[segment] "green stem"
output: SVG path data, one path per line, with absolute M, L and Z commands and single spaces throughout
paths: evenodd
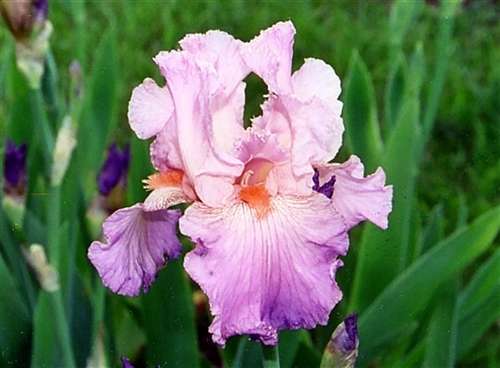
M 42 139 L 38 142 L 41 146 L 43 156 L 46 165 L 45 167 L 48 171 L 48 169 L 52 160 L 52 154 L 54 146 L 54 139 L 53 135 L 52 130 L 47 119 L 43 103 L 43 98 L 41 94 L 40 90 L 30 90 L 30 99 L 34 113 L 35 119 L 34 123 L 34 127 L 40 129 L 37 133 L 41 135 Z
M 60 210 L 61 190 L 60 186 L 51 186 L 50 191 L 50 205 L 48 208 L 48 246 L 50 263 L 55 267 L 59 274 L 61 269 L 60 244 Z M 51 293 L 51 299 L 55 313 L 54 314 L 56 327 L 59 340 L 63 355 L 64 366 L 71 368 L 76 366 L 75 364 L 69 331 L 69 327 L 64 306 L 62 290 L 60 289 Z
M 63 304 L 63 302 L 61 290 L 50 293 L 51 300 L 54 310 L 54 314 L 57 332 L 58 337 L 61 345 L 63 362 L 65 367 L 71 368 L 76 367 L 71 342 L 68 325 Z
M 93 320 L 92 329 L 92 343 L 93 345 L 92 350 L 93 356 L 95 354 L 98 347 L 98 340 L 102 324 L 105 306 L 105 289 L 102 285 L 98 283 L 94 292 L 93 299 L 94 316 Z
M 48 245 L 49 255 L 52 264 L 58 271 L 60 268 L 60 246 L 59 242 L 60 232 L 59 234 L 60 226 L 60 203 L 61 191 L 59 186 L 50 186 L 50 204 L 47 209 L 48 209 L 47 218 Z
M 279 368 L 280 366 L 279 356 L 278 345 L 277 345 L 273 347 L 264 346 L 262 347 L 263 353 L 263 367 L 266 368 Z

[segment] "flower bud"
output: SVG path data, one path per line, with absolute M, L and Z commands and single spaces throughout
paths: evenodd
M 81 98 L 83 91 L 83 75 L 81 65 L 77 60 L 73 60 L 69 66 L 70 84 L 70 101 L 73 103 Z
M 123 206 L 126 192 L 126 183 L 130 158 L 130 151 L 129 146 L 125 146 L 122 150 L 116 144 L 112 144 L 108 149 L 107 156 L 97 176 L 97 185 L 101 198 L 98 199 L 101 207 L 110 213 Z
M 22 144 L 18 145 L 12 141 L 8 139 L 6 145 L 4 156 L 4 193 L 7 194 L 3 197 L 2 204 L 4 212 L 12 224 L 16 228 L 21 228 L 25 210 L 25 198 L 26 174 L 26 164 L 27 148 L 26 144 Z
M 34 269 L 42 289 L 48 292 L 53 292 L 58 291 L 60 287 L 58 274 L 54 267 L 48 263 L 48 262 L 43 246 L 36 244 L 32 244 L 29 249 L 30 250 L 25 252 L 25 255 L 29 263 Z
M 40 85 L 40 81 L 43 74 L 45 59 L 49 44 L 48 42 L 52 31 L 52 24 L 47 20 L 48 6 L 48 0 L 0 0 L 0 11 L 16 41 L 16 59 L 18 68 L 26 77 L 31 88 L 37 89 Z
M 134 367 L 128 358 L 124 357 L 121 358 L 122 368 L 134 368 Z
M 27 148 L 26 144 L 17 144 L 7 138 L 4 156 L 4 193 L 20 195 L 24 193 L 26 181 L 26 164 Z
M 97 180 L 99 192 L 104 196 L 108 196 L 116 186 L 121 184 L 123 185 L 126 180 L 130 156 L 130 151 L 127 145 L 123 150 L 119 149 L 116 144 L 112 144 L 108 150 L 107 157 L 100 170 Z
M 326 348 L 321 363 L 321 368 L 354 368 L 358 353 L 358 344 L 359 346 L 357 327 L 357 314 L 352 314 L 345 319 L 334 331 Z
M 47 17 L 48 9 L 48 0 L 0 0 L 0 12 L 12 34 L 18 40 L 24 40 L 29 38 L 34 28 L 39 27 L 44 23 Z
M 72 153 L 76 145 L 76 133 L 71 120 L 70 116 L 65 116 L 61 127 L 58 133 L 53 154 L 53 160 L 51 178 L 51 183 L 53 186 L 57 186 L 61 184 L 71 159 Z

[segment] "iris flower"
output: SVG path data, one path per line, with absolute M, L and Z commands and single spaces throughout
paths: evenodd
M 340 80 L 331 66 L 318 59 L 307 59 L 299 69 L 292 73 L 292 58 L 295 29 L 291 22 L 279 22 L 249 42 L 242 42 L 221 31 L 187 35 L 180 43 L 180 50 L 159 53 L 154 59 L 166 81 L 163 86 L 148 78 L 133 91 L 129 106 L 130 126 L 140 139 L 154 138 L 150 149 L 152 162 L 157 172 L 145 180 L 145 187 L 151 192 L 144 202 L 115 212 L 103 223 L 105 242 L 94 242 L 89 249 L 89 257 L 107 287 L 119 294 L 133 296 L 149 288 L 157 272 L 169 260 L 181 255 L 181 246 L 176 236 L 176 226 L 195 243 L 195 248 L 185 255 L 184 269 L 208 296 L 213 320 L 209 329 L 215 342 L 223 346 L 229 336 L 246 334 L 268 345 L 277 344 L 278 330 L 305 328 L 327 323 L 329 314 L 343 296 L 335 280 L 335 274 L 348 250 L 348 230 L 366 219 L 386 229 L 388 215 L 391 210 L 392 188 L 385 185 L 385 175 L 381 168 L 365 178 L 362 163 L 355 155 L 343 164 L 329 163 L 341 148 L 343 129 Z M 262 106 L 262 115 L 252 119 L 251 127 L 244 129 L 245 78 L 251 73 L 257 74 L 267 86 L 269 94 Z M 184 214 L 168 208 L 181 203 L 190 203 Z

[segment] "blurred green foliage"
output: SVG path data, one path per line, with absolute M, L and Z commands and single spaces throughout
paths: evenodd
M 137 365 L 190 367 L 220 365 L 239 367 L 259 366 L 263 353 L 260 346 L 244 337 L 231 340 L 224 351 L 209 344 L 206 303 L 181 269 L 180 260 L 164 270 L 148 295 L 128 300 L 105 291 L 86 258 L 86 246 L 99 235 L 85 219 L 97 199 L 95 177 L 110 142 L 131 143 L 132 158 L 125 203 L 144 199 L 140 181 L 150 172 L 147 145 L 133 137 L 127 123 L 127 104 L 133 87 L 148 76 L 161 80 L 152 58 L 159 51 L 175 48 L 184 34 L 220 28 L 246 41 L 278 20 L 292 19 L 297 29 L 294 62 L 296 68 L 305 57 L 318 57 L 333 65 L 343 83 L 343 94 L 346 144 L 337 161 L 354 152 L 362 157 L 371 173 L 380 163 L 386 170 L 389 183 L 394 184 L 395 198 L 389 231 L 383 232 L 367 224 L 351 234 L 351 250 L 339 275 L 345 300 L 333 311 L 329 325 L 310 332 L 282 332 L 280 358 L 283 367 L 316 367 L 333 328 L 351 311 L 360 313 L 360 366 L 389 367 L 494 367 L 500 364 L 499 314 L 500 286 L 498 241 L 500 184 L 500 4 L 485 0 L 468 1 L 463 4 L 447 0 L 436 6 L 417 1 L 376 2 L 372 1 L 180 1 L 128 0 L 114 1 L 52 0 L 49 15 L 54 27 L 42 90 L 31 90 L 15 66 L 14 41 L 4 26 L 0 28 L 0 137 L 29 143 L 29 183 L 24 221 L 18 225 L 0 209 L 0 366 L 68 366 L 73 358 L 75 366 L 118 366 L 120 356 L 129 356 Z M 78 125 L 77 146 L 62 186 L 52 187 L 47 180 L 51 162 L 51 148 L 63 116 L 69 114 Z M 33 241 L 45 244 L 50 261 L 58 266 L 63 290 L 53 294 L 41 291 L 22 254 Z M 257 116 L 265 87 L 256 77 L 248 77 L 246 117 Z M 75 99 L 68 69 L 74 59 L 82 64 L 81 100 Z

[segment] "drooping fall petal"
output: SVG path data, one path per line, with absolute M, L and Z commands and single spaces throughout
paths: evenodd
M 199 203 L 192 204 L 180 221 L 181 231 L 197 243 L 196 248 L 186 256 L 184 264 L 187 271 L 209 297 L 212 313 L 215 317 L 210 328 L 214 341 L 223 345 L 231 335 L 247 334 L 259 339 L 266 344 L 276 344 L 278 331 L 283 329 L 311 328 L 319 324 L 326 324 L 330 312 L 342 295 L 334 279 L 336 269 L 343 264 L 337 257 L 346 253 L 349 244 L 343 221 L 323 195 L 315 194 L 308 198 L 278 196 L 271 199 L 271 207 L 266 216 L 259 218 L 253 208 L 241 202 L 225 208 L 215 209 Z
M 112 214 L 104 223 L 103 228 L 105 242 L 94 241 L 89 248 L 88 257 L 98 272 L 105 286 L 118 294 L 130 296 L 137 296 L 141 291 L 146 291 L 154 280 L 157 272 L 166 264 L 167 260 L 178 257 L 181 251 L 181 245 L 176 236 L 176 225 L 181 213 L 171 210 L 165 210 L 150 212 L 144 211 L 142 204 L 137 204 L 131 207 L 121 209 Z

